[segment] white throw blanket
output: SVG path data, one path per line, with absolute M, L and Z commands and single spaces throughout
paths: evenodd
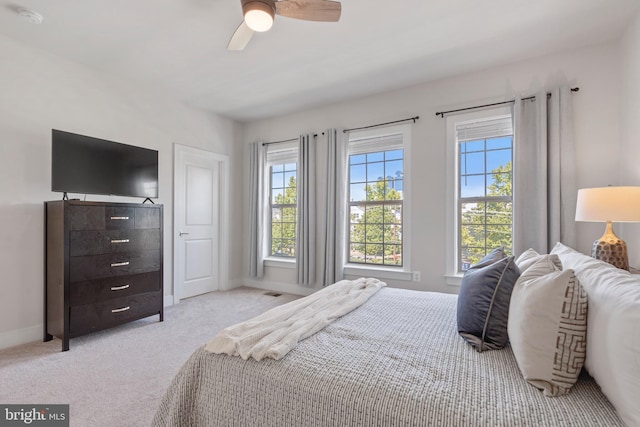
M 354 281 L 343 280 L 305 297 L 274 308 L 257 317 L 222 330 L 206 345 L 205 350 L 211 353 L 223 353 L 234 356 L 239 356 L 246 360 L 251 357 L 258 361 L 266 357 L 278 360 L 282 358 L 302 340 L 316 333 L 338 318 L 350 312 L 361 305 L 386 284 L 374 278 L 361 278 Z

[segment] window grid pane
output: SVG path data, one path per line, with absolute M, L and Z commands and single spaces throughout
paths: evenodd
M 403 180 L 403 149 L 395 149 L 349 156 L 350 221 L 349 234 L 349 262 L 354 263 L 396 266 L 402 266 L 402 234 Z
M 479 261 L 494 248 L 502 246 L 509 255 L 512 251 L 513 220 L 512 199 L 512 152 L 513 136 L 502 137 L 459 142 L 458 160 L 459 174 L 458 232 L 459 236 L 458 259 L 458 271 L 464 271 Z
M 296 232 L 297 210 L 297 193 L 296 182 L 297 174 L 296 163 L 283 163 L 271 165 L 270 201 L 271 215 L 271 245 L 270 256 L 293 258 L 296 254 L 295 250 Z

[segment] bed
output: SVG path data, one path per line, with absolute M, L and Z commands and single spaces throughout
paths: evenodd
M 153 420 L 155 426 L 440 426 L 616 426 L 625 424 L 593 378 L 583 372 L 569 394 L 555 397 L 546 397 L 522 377 L 510 346 L 500 350 L 478 353 L 458 335 L 456 328 L 456 295 L 387 288 L 380 290 L 362 305 L 301 342 L 281 360 L 265 359 L 261 361 L 205 352 L 201 347 L 189 359 L 171 383 Z

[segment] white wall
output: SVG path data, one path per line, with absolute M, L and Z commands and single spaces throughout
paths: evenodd
M 240 162 L 241 151 L 233 141 L 239 139 L 240 127 L 234 122 L 143 91 L 134 86 L 121 83 L 83 67 L 46 53 L 28 48 L 4 37 L 0 38 L 0 213 L 0 348 L 42 338 L 43 310 L 43 201 L 61 199 L 62 194 L 50 192 L 50 149 L 51 129 L 54 128 L 159 150 L 159 198 L 156 202 L 165 205 L 164 242 L 164 273 L 165 295 L 172 295 L 172 184 L 173 144 L 178 143 L 232 156 L 231 163 Z M 129 201 L 139 203 L 140 199 L 88 195 L 87 201 Z M 240 263 L 234 262 L 230 267 L 230 277 L 240 275 Z M 241 251 L 241 242 L 233 240 L 231 252 L 237 254 Z M 240 223 L 232 223 L 231 236 L 239 232 Z M 238 171 L 231 178 L 242 179 Z M 240 189 L 232 188 L 232 194 Z
M 620 185 L 640 185 L 640 13 L 627 30 L 622 39 L 622 64 L 621 69 L 622 73 L 621 104 L 621 140 L 619 160 L 621 166 L 620 171 Z M 616 232 L 628 245 L 630 265 L 640 269 L 640 224 L 625 224 L 621 226 L 616 225 Z
M 446 133 L 444 120 L 435 116 L 435 112 L 512 99 L 517 94 L 528 95 L 540 90 L 563 84 L 580 87 L 580 92 L 573 94 L 579 187 L 605 185 L 618 179 L 618 158 L 620 91 L 618 75 L 620 63 L 619 43 L 614 42 L 526 61 L 429 83 L 248 124 L 244 127 L 244 141 L 263 140 L 270 141 L 291 138 L 302 132 L 320 132 L 327 128 L 352 128 L 419 115 L 421 119 L 413 126 L 411 166 L 413 187 L 411 218 L 413 219 L 411 257 L 412 270 L 421 270 L 421 282 L 386 280 L 390 285 L 412 289 L 455 292 L 457 288 L 446 285 L 444 277 L 446 261 L 443 242 L 450 238 L 445 231 L 446 216 L 445 207 Z M 269 267 L 261 286 L 304 293 L 305 289 L 295 285 L 295 271 Z M 603 231 L 593 224 L 579 224 L 580 239 L 578 249 L 588 253 L 592 241 Z M 319 173 L 320 189 L 324 184 L 324 139 L 319 136 L 317 169 Z M 248 265 L 243 265 L 244 276 L 248 276 Z M 323 221 L 323 213 L 319 211 L 318 220 Z M 248 259 L 246 247 L 243 258 Z M 247 224 L 246 213 L 243 222 Z M 255 285 L 260 283 L 246 281 Z

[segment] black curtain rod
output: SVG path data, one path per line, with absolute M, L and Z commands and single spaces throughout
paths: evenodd
M 300 139 L 298 138 L 293 138 L 291 139 L 283 140 L 279 141 L 265 142 L 262 143 L 263 146 L 273 144 L 283 143 L 297 141 Z M 313 134 L 313 137 L 317 137 L 317 134 Z
M 457 112 L 470 110 L 483 108 L 501 105 L 513 103 L 517 100 L 513 99 L 512 100 L 482 105 L 458 109 L 441 112 L 437 112 L 435 116 L 441 116 L 443 119 L 445 114 L 453 113 Z M 521 98 L 522 101 L 527 100 L 535 99 L 535 96 L 529 96 L 531 97 Z M 579 92 L 579 87 L 569 89 L 573 92 Z M 546 94 L 550 97 L 550 92 Z
M 361 127 L 348 129 L 344 129 L 342 133 L 346 133 L 350 131 L 366 129 L 376 127 L 383 126 L 391 124 L 399 123 L 407 121 L 413 121 L 414 124 L 420 117 L 419 116 L 415 116 L 415 117 L 408 118 L 389 122 L 377 124 Z

